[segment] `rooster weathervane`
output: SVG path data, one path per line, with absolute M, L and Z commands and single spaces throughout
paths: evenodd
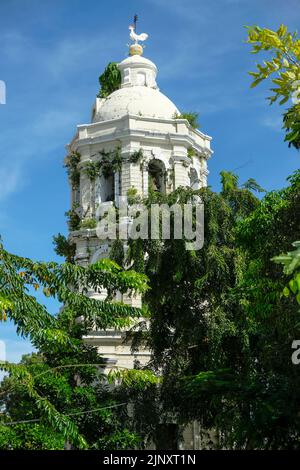
M 135 42 L 133 43 L 138 45 L 139 41 L 143 41 L 147 40 L 148 36 L 149 35 L 145 33 L 137 34 L 136 31 L 136 26 L 138 18 L 138 16 L 136 15 L 134 15 L 134 19 L 133 24 L 129 26 L 130 34 L 130 39 Z

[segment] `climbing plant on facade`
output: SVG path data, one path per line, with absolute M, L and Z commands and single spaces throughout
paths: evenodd
M 78 167 L 78 165 L 81 159 L 81 156 L 79 152 L 72 152 L 66 157 L 66 161 L 65 166 L 67 169 L 68 176 L 72 186 L 72 189 L 76 189 L 79 187 L 80 183 L 80 171 Z
M 84 172 L 89 178 L 91 182 L 95 181 L 97 177 L 102 175 L 106 178 L 109 178 L 113 173 L 121 170 L 122 160 L 121 155 L 121 151 L 120 147 L 116 147 L 113 151 L 105 151 L 103 150 L 98 153 L 99 159 L 95 161 L 88 161 L 84 168 Z
M 143 149 L 139 149 L 131 154 L 130 153 L 129 160 L 131 163 L 136 163 L 140 162 L 143 158 L 144 154 L 143 153 Z
M 100 98 L 106 98 L 115 91 L 120 88 L 121 84 L 121 74 L 117 66 L 117 62 L 110 62 L 105 69 L 103 73 L 99 76 L 100 90 L 98 96 Z
M 198 116 L 199 117 L 198 113 L 194 112 L 184 112 L 180 114 L 175 114 L 175 119 L 186 119 L 189 123 L 194 129 L 199 128 L 200 124 L 199 126 Z

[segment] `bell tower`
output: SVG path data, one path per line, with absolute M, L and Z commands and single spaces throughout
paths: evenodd
M 207 185 L 207 161 L 212 153 L 210 146 L 211 138 L 190 125 L 170 99 L 160 92 L 156 80 L 158 71 L 154 63 L 143 56 L 143 47 L 139 42 L 147 39 L 148 35 L 144 34 L 137 35 L 134 27 L 130 27 L 130 37 L 133 42 L 129 49 L 129 56 L 117 64 L 121 75 L 121 86 L 105 98 L 96 98 L 92 112 L 91 123 L 78 125 L 76 135 L 67 147 L 68 153 L 66 163 L 71 171 L 69 172 L 71 189 L 71 213 L 76 223 L 72 225 L 69 236 L 70 240 L 76 244 L 76 262 L 84 267 L 109 256 L 112 242 L 98 238 L 96 227 L 98 214 L 114 206 L 119 207 L 120 197 L 126 197 L 132 192 L 146 198 L 150 189 L 168 194 L 180 186 L 197 189 Z M 147 363 L 150 357 L 150 351 L 141 351 L 132 355 L 129 344 L 124 344 L 124 332 L 116 330 L 99 331 L 94 330 L 86 337 L 86 341 L 98 347 L 100 353 L 107 361 L 107 367 L 116 366 L 132 368 L 136 359 L 143 365 Z M 119 294 L 117 300 L 136 307 L 141 307 L 141 299 Z M 91 297 L 103 299 L 106 294 L 90 292 Z

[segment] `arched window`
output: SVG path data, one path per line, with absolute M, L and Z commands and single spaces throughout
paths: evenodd
M 152 159 L 149 163 L 148 167 L 149 183 L 149 189 L 160 193 L 165 194 L 166 186 L 166 172 L 164 163 L 161 160 L 157 159 Z
M 191 189 L 195 190 L 200 189 L 200 181 L 197 172 L 193 167 L 192 169 L 191 167 L 189 176 L 190 178 L 190 185 Z
M 111 172 L 111 173 L 103 175 L 97 178 L 96 182 L 95 193 L 96 199 L 96 203 L 108 202 L 109 201 L 114 201 L 115 197 L 115 180 L 113 172 Z
M 72 191 L 72 205 L 79 205 L 80 203 L 80 189 L 78 188 L 74 188 Z

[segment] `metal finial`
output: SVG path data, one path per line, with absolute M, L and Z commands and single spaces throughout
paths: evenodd
M 134 26 L 134 30 L 136 33 L 136 27 L 138 19 L 138 15 L 136 14 L 135 13 L 133 22 Z
M 133 24 L 129 25 L 130 35 L 130 39 L 135 43 L 130 46 L 129 55 L 142 55 L 143 51 L 143 47 L 139 42 L 139 41 L 143 42 L 148 38 L 148 34 L 144 33 L 138 34 L 136 32 L 136 24 L 138 19 L 138 15 L 134 15 L 134 19 Z

